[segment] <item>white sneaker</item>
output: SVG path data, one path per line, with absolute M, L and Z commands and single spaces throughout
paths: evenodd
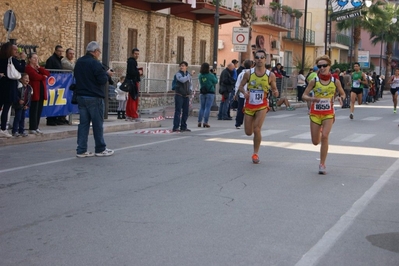
M 95 153 L 95 156 L 103 157 L 106 156 L 110 156 L 114 154 L 114 151 L 109 149 L 105 149 L 105 150 L 99 153 Z
M 94 153 L 86 151 L 85 153 L 77 154 L 76 153 L 76 157 L 81 158 L 89 157 L 93 157 L 94 155 Z
M 39 129 L 38 129 L 35 131 L 39 134 L 43 134 L 43 132 Z
M 12 138 L 11 137 L 13 136 L 6 130 L 0 130 L 0 137 Z
M 37 134 L 40 134 L 36 132 L 36 130 L 29 130 L 29 134 L 39 135 Z

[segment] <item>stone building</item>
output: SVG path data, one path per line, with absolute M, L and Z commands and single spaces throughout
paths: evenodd
M 132 48 L 137 47 L 141 50 L 140 61 L 173 64 L 185 60 L 191 65 L 198 65 L 204 62 L 211 62 L 213 53 L 213 28 L 215 7 L 212 0 L 199 0 L 195 1 L 179 0 L 136 0 L 132 1 L 120 0 L 112 0 L 112 12 L 110 54 L 109 61 L 125 62 L 130 53 Z M 41 61 L 45 61 L 53 52 L 55 46 L 60 43 L 65 49 L 71 47 L 75 49 L 77 57 L 84 55 L 87 42 L 97 39 L 101 44 L 103 37 L 104 1 L 88 0 L 0 0 L 0 13 L 4 14 L 7 10 L 13 10 L 16 17 L 17 24 L 15 30 L 10 33 L 10 39 L 16 39 L 17 44 L 24 47 L 35 47 Z M 240 13 L 221 6 L 219 25 L 240 19 Z M 0 42 L 5 42 L 7 34 L 4 28 L 0 33 Z M 193 5 L 186 2 L 197 2 Z
M 112 3 L 111 14 L 109 64 L 116 72 L 115 78 L 125 74 L 126 60 L 130 55 L 132 48 L 136 47 L 140 49 L 139 67 L 143 67 L 145 77 L 141 83 L 142 101 L 145 108 L 164 104 L 171 101 L 170 84 L 178 68 L 178 63 L 184 60 L 188 62 L 191 69 L 195 69 L 199 74 L 199 65 L 205 62 L 213 63 L 215 6 L 213 0 L 105 0 Z M 56 45 L 61 44 L 65 50 L 70 47 L 75 49 L 77 58 L 84 55 L 86 46 L 90 41 L 97 40 L 102 45 L 104 33 L 104 1 L 96 0 L 0 0 L 0 13 L 4 14 L 7 10 L 13 10 L 17 23 L 15 29 L 10 34 L 10 39 L 15 39 L 18 46 L 24 48 L 27 53 L 34 52 L 38 54 L 40 62 L 45 62 L 48 57 L 52 55 Z M 219 25 L 230 22 L 240 20 L 240 11 L 233 8 L 234 0 L 224 0 L 219 11 Z M 0 32 L 0 43 L 6 41 L 7 33 L 4 28 Z

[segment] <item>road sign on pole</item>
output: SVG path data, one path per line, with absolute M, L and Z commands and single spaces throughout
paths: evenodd
M 10 32 L 11 32 L 15 29 L 16 23 L 16 18 L 14 13 L 12 10 L 8 10 L 4 15 L 3 22 L 4 28 L 6 29 L 7 33 L 7 43 L 9 40 L 9 36 Z
M 248 45 L 249 41 L 249 27 L 233 27 L 232 42 L 235 45 Z

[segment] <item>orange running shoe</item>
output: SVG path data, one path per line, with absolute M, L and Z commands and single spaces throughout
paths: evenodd
M 258 164 L 260 162 L 258 154 L 253 154 L 252 156 L 252 160 L 254 164 Z

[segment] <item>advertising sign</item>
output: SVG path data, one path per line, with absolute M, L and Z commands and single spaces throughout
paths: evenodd
M 333 20 L 341 21 L 342 20 L 353 18 L 360 16 L 361 16 L 361 10 L 364 4 L 364 0 L 330 0 L 330 2 L 332 10 L 331 16 Z
M 77 105 L 71 104 L 72 95 L 72 91 L 69 90 L 70 85 L 72 84 L 73 80 L 72 72 L 56 73 L 51 72 L 50 76 L 47 80 L 47 92 L 48 90 L 47 100 L 44 101 L 43 106 L 41 117 L 45 117 L 64 116 L 68 115 L 72 113 L 78 113 L 78 109 Z M 29 108 L 26 113 L 27 118 L 29 115 Z

